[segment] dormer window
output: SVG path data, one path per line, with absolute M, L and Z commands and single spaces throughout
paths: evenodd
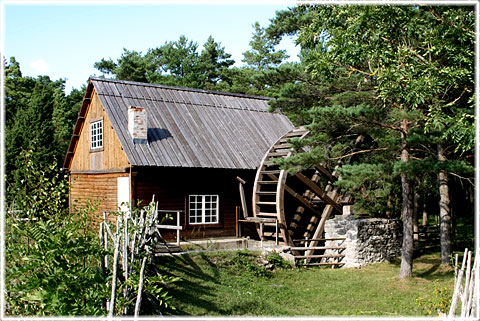
M 91 150 L 95 150 L 102 149 L 103 147 L 103 120 L 98 120 L 90 123 L 90 139 L 91 137 L 90 144 L 91 142 L 90 148 Z

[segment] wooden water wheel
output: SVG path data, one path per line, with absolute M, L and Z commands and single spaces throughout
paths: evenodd
M 281 169 L 275 160 L 291 156 L 294 152 L 290 142 L 291 138 L 303 139 L 309 135 L 309 131 L 302 127 L 295 129 L 281 137 L 265 154 L 257 171 L 253 189 L 253 216 L 258 219 L 276 219 L 278 223 L 280 242 L 290 246 L 296 256 L 310 260 L 315 257 L 322 258 L 326 249 L 323 231 L 325 222 L 333 212 L 342 213 L 341 196 L 337 188 L 332 185 L 337 179 L 335 170 L 331 172 L 319 164 L 310 169 L 304 170 L 295 174 L 289 174 L 287 170 Z M 276 223 L 265 223 L 262 231 L 257 227 L 260 238 L 274 240 L 276 233 Z

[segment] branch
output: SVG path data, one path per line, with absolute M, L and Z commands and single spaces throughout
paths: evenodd
M 467 181 L 468 182 L 474 187 L 475 187 L 475 185 L 470 178 L 464 177 L 455 173 L 451 172 L 446 172 L 451 175 Z
M 470 36 L 475 37 L 475 33 L 470 30 L 463 27 L 461 27 L 453 23 L 454 22 L 447 21 L 440 16 L 441 15 L 436 14 L 433 8 L 431 8 L 430 11 L 433 16 L 439 21 L 443 23 L 445 23 L 455 28 L 460 28 L 461 30 L 470 34 Z
M 388 148 L 386 147 L 384 148 L 380 148 L 365 150 L 354 152 L 342 156 L 331 158 L 328 159 L 331 160 L 337 160 L 346 158 L 352 156 L 357 155 L 355 154 L 365 153 L 377 151 L 388 150 Z

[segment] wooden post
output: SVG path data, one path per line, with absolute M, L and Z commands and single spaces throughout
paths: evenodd
M 278 234 L 278 219 L 275 219 L 275 244 L 278 245 L 279 245 Z
M 466 248 L 465 250 L 461 268 L 458 274 L 457 275 L 454 292 L 450 309 L 448 316 L 448 318 L 452 318 L 454 315 L 457 305 L 458 299 L 461 293 L 462 281 L 465 267 L 468 250 Z
M 235 218 L 236 216 L 235 222 L 235 226 L 236 236 L 237 238 L 240 237 L 239 224 L 239 208 L 237 205 L 235 208 Z
M 99 233 L 100 247 L 104 247 L 105 242 L 109 241 L 107 240 L 105 240 L 104 237 L 104 225 L 102 221 L 100 224 Z M 105 272 L 105 257 L 104 255 L 100 255 L 100 261 L 101 271 L 104 272 Z
M 180 211 L 177 211 L 177 246 L 180 247 Z
M 467 264 L 467 268 L 465 276 L 465 281 L 463 293 L 461 301 L 462 301 L 461 317 L 464 318 L 467 312 L 466 308 L 467 306 L 468 296 L 469 294 L 468 289 L 470 286 L 470 282 L 471 282 L 470 278 L 471 270 L 471 251 L 468 251 Z
M 123 240 L 123 254 L 122 258 L 123 264 L 123 272 L 124 276 L 125 284 L 128 279 L 129 274 L 128 273 L 128 243 L 129 239 L 128 230 L 128 212 L 124 211 L 122 216 L 123 222 L 123 231 L 124 235 Z M 128 287 L 126 284 L 124 288 L 123 295 L 125 299 L 126 299 L 128 295 Z M 124 314 L 127 314 L 127 306 L 125 306 L 124 310 Z
M 306 236 L 305 238 L 304 247 L 307 248 L 308 248 L 308 237 Z M 307 260 L 307 257 L 305 257 L 304 262 L 304 264 L 307 264 L 309 260 Z M 304 251 L 304 255 L 307 256 L 307 251 Z
M 144 273 L 146 262 L 147 257 L 144 257 L 142 262 L 142 266 L 141 266 L 139 283 L 137 297 L 134 314 L 135 317 L 138 317 L 140 311 L 142 296 L 143 287 L 144 283 Z
M 263 247 L 263 228 L 264 230 L 263 222 L 260 222 L 260 232 L 261 236 L 260 237 L 260 242 L 261 240 L 260 246 Z
M 112 318 L 114 313 L 115 307 L 116 292 L 117 278 L 117 272 L 118 258 L 119 252 L 120 238 L 120 234 L 116 233 L 115 244 L 114 259 L 113 257 L 112 285 L 111 298 L 109 306 L 110 310 L 109 311 L 109 318 Z

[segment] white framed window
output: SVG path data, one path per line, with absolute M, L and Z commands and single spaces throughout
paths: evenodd
M 189 224 L 219 224 L 219 195 L 189 195 Z
M 98 120 L 100 121 L 95 121 L 90 123 L 90 135 L 91 141 L 90 139 L 91 144 L 90 149 L 95 150 L 93 149 L 98 149 L 103 148 L 103 120 Z

